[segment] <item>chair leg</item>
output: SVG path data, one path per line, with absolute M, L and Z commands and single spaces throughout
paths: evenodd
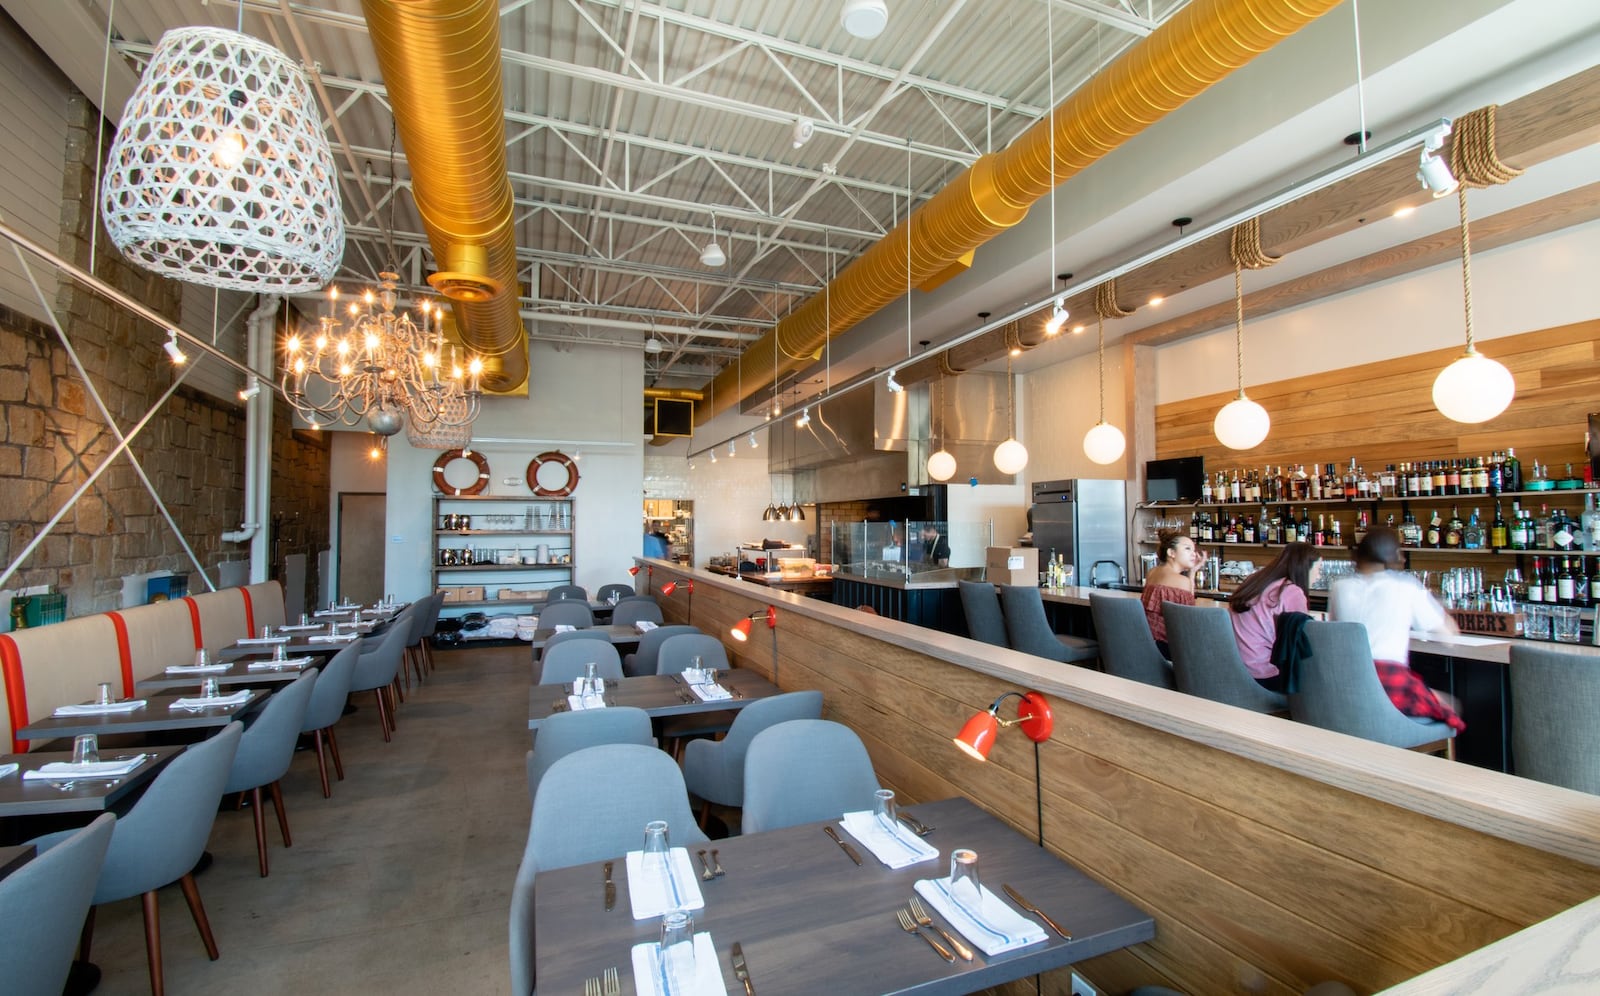
M 158 896 L 157 892 L 153 890 L 142 894 L 142 902 L 149 975 L 152 996 L 164 996 L 164 976 L 162 966 Z
M 333 727 L 329 726 L 324 732 L 326 733 L 331 754 L 338 780 L 344 780 L 344 774 L 341 760 L 337 744 L 336 735 Z
M 214 962 L 219 959 L 220 955 L 196 884 L 191 874 L 186 873 L 179 880 L 179 884 L 201 937 L 209 959 Z
M 711 807 L 709 800 L 702 800 L 698 822 L 702 832 L 707 829 L 710 817 Z
M 263 803 L 261 789 L 257 786 L 251 790 L 255 836 L 258 852 L 258 867 L 260 877 L 269 877 L 269 864 L 265 834 L 264 814 L 262 810 Z
M 292 839 L 289 828 L 286 811 L 282 796 L 280 783 L 275 781 L 268 786 L 271 799 L 273 803 L 284 845 L 287 848 L 292 847 Z
M 383 689 L 379 688 L 374 691 L 383 739 L 386 743 L 391 741 L 391 735 Z
M 322 793 L 325 799 L 331 797 L 331 788 L 328 776 L 326 753 L 326 745 L 324 739 L 324 730 L 314 730 L 313 735 L 317 758 Z
M 88 910 L 80 934 L 80 939 L 78 953 L 78 960 L 86 962 L 90 961 L 90 954 L 95 924 L 96 907 L 91 905 Z

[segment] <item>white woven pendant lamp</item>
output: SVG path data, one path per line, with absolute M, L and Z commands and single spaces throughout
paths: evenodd
M 239 32 L 213 27 L 188 27 L 165 32 L 128 103 L 110 153 L 101 194 L 104 222 L 116 247 L 143 268 L 193 283 L 236 290 L 292 293 L 318 289 L 332 278 L 344 252 L 344 228 L 334 164 L 310 88 L 300 68 L 277 48 Z

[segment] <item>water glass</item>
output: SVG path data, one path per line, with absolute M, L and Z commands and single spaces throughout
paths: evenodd
M 303 613 L 300 616 L 300 625 L 303 627 L 307 626 L 311 624 L 311 617 L 309 613 Z
M 116 701 L 111 683 L 100 683 L 97 688 L 97 692 L 95 702 L 101 705 L 108 705 Z
M 950 893 L 960 905 L 976 910 L 982 906 L 982 888 L 979 873 L 978 855 L 974 850 L 963 848 L 952 850 L 950 862 Z
M 203 648 L 196 650 L 194 664 L 197 666 L 208 666 L 210 662 L 208 651 Z
M 668 990 L 675 993 L 692 991 L 697 977 L 697 969 L 694 946 L 694 922 L 692 914 L 685 910 L 672 910 L 663 914 L 660 926 L 660 937 L 658 951 L 662 972 L 668 982 Z
M 896 835 L 897 810 L 894 790 L 880 789 L 874 793 L 874 815 L 879 825 L 892 836 Z
M 269 639 L 273 636 L 272 627 L 269 623 L 262 626 L 261 637 L 264 639 Z
M 1529 639 L 1542 640 L 1549 640 L 1551 636 L 1551 619 L 1548 609 L 1543 605 L 1529 604 L 1525 608 L 1524 636 Z
M 1550 606 L 1549 610 L 1551 617 L 1551 627 L 1554 640 L 1566 643 L 1577 643 L 1580 639 L 1580 609 L 1572 606 Z
M 287 659 L 287 645 L 284 643 L 279 643 L 274 646 L 272 659 L 276 661 L 282 661 Z
M 648 871 L 665 876 L 670 849 L 667 821 L 662 820 L 648 821 L 645 827 L 645 837 L 642 855 L 642 864 Z
M 202 681 L 201 690 L 202 696 L 206 698 L 215 698 L 220 696 L 220 684 L 216 678 L 207 678 Z
M 74 740 L 72 763 L 77 764 L 95 763 L 99 761 L 97 734 L 90 733 L 76 736 Z

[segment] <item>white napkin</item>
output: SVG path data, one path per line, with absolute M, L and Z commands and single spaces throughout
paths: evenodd
M 276 660 L 263 660 L 250 662 L 247 666 L 247 670 L 271 670 L 300 669 L 314 662 L 315 658 L 310 656 L 305 656 Z
M 41 765 L 40 769 L 27 771 L 23 775 L 23 780 L 64 780 L 78 778 L 116 778 L 130 773 L 144 762 L 148 755 L 141 753 L 127 759 L 112 761 L 73 763 L 69 762 L 52 762 Z
M 87 716 L 109 714 L 128 713 L 146 706 L 146 699 L 133 699 L 104 704 L 90 703 L 67 705 L 57 708 L 52 715 L 58 717 Z
M 689 684 L 690 690 L 703 701 L 718 701 L 732 699 L 732 693 L 716 684 Z
M 237 645 L 272 645 L 282 643 L 288 643 L 290 639 L 288 636 L 274 636 L 270 637 L 245 637 L 241 638 L 236 641 Z
M 334 609 L 329 609 L 319 610 L 313 614 L 317 617 L 347 616 L 356 610 L 353 606 Z
M 914 885 L 915 891 L 930 903 L 957 931 L 990 956 L 1017 949 L 1046 940 L 1048 935 L 1043 927 L 1018 913 L 986 888 L 982 888 L 982 898 L 979 910 L 973 911 L 957 902 L 950 891 L 948 878 L 919 880 Z
M 577 627 L 569 624 L 555 624 L 553 628 L 554 633 L 562 633 L 575 631 Z
M 669 875 L 652 874 L 645 871 L 642 851 L 629 851 L 626 856 L 627 880 L 632 916 L 636 921 L 659 916 L 673 909 L 695 910 L 704 908 L 705 902 L 698 884 L 698 875 L 692 867 L 687 849 L 683 847 L 670 848 L 668 864 Z
M 220 662 L 206 665 L 175 665 L 165 668 L 165 673 L 172 674 L 198 674 L 225 671 L 231 668 L 233 664 L 226 662 Z
M 19 769 L 19 764 L 14 762 L 9 763 L 0 764 L 0 778 L 8 777 Z
M 892 832 L 884 826 L 871 811 L 845 813 L 841 821 L 845 830 L 868 849 L 879 860 L 892 869 L 900 869 L 916 863 L 937 859 L 940 851 L 898 824 Z
M 646 620 L 637 620 L 634 624 L 638 632 L 642 634 L 647 633 L 659 627 L 658 624 L 652 621 Z
M 280 630 L 301 632 L 309 630 L 316 630 L 321 629 L 323 624 L 309 623 L 304 624 L 287 624 L 279 627 Z
M 597 695 L 583 696 L 574 694 L 566 696 L 571 711 L 580 711 L 605 708 L 606 704 L 602 697 Z
M 214 707 L 228 707 L 241 705 L 249 701 L 253 693 L 247 689 L 231 694 L 212 697 L 181 697 L 175 700 L 168 708 L 172 709 L 197 710 Z
M 706 994 L 725 996 L 726 991 L 718 955 L 709 933 L 700 931 L 693 938 L 696 978 L 687 984 L 681 978 L 671 985 L 663 975 L 658 943 L 652 942 L 636 945 L 630 950 L 635 990 L 638 996 L 700 996 Z
M 320 634 L 318 635 L 312 635 L 306 638 L 308 642 L 323 643 L 347 643 L 357 638 L 353 635 L 347 634 L 332 635 L 328 634 Z
M 572 687 L 574 696 L 582 693 L 583 678 L 578 678 L 573 681 Z M 601 685 L 602 693 L 605 687 L 603 678 L 596 678 Z

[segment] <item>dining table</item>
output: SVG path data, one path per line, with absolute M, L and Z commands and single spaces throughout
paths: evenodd
M 31 844 L 0 846 L 0 879 L 4 879 L 12 873 L 25 865 L 36 856 L 37 850 L 35 846 Z
M 754 701 L 782 693 L 781 689 L 755 671 L 745 668 L 717 670 L 717 683 L 731 693 L 731 698 L 705 700 L 696 695 L 682 675 L 645 675 L 607 681 L 603 697 L 607 707 L 625 706 L 643 709 L 652 719 L 741 709 Z M 529 729 L 537 729 L 541 722 L 557 712 L 569 711 L 568 697 L 573 687 L 569 685 L 534 685 L 529 692 Z
M 135 682 L 136 693 L 143 694 L 179 689 L 197 688 L 204 679 L 214 679 L 222 687 L 285 684 L 296 680 L 306 669 L 317 667 L 321 659 L 313 655 L 291 657 L 282 662 L 273 662 L 271 649 L 265 649 L 258 653 L 229 661 L 225 669 L 182 673 L 160 672 Z
M 199 678 L 194 678 L 195 691 L 188 695 L 159 694 L 142 696 L 146 704 L 130 711 L 63 716 L 49 716 L 30 723 L 17 731 L 17 738 L 27 740 L 43 740 L 89 733 L 105 736 L 124 734 L 144 734 L 178 730 L 201 731 L 223 727 L 237 718 L 259 707 L 271 693 L 263 689 L 247 689 L 249 697 L 236 705 L 220 704 L 191 709 L 174 707 L 179 698 L 198 698 Z
M 329 635 L 323 626 L 315 630 L 305 631 L 292 631 L 285 634 L 290 638 L 283 645 L 288 656 L 314 655 L 326 657 L 332 655 L 370 634 L 370 627 L 359 633 L 349 633 L 347 626 L 339 635 L 341 639 L 333 640 L 323 638 Z M 277 644 L 254 641 L 250 642 L 236 642 L 215 652 L 212 656 L 213 660 L 230 662 L 249 657 L 271 656 Z M 319 637 L 313 641 L 312 636 Z
M 0 818 L 67 813 L 97 813 L 116 808 L 124 798 L 139 790 L 172 760 L 187 748 L 182 745 L 159 746 L 102 751 L 102 760 L 115 760 L 141 753 L 147 755 L 146 760 L 131 772 L 115 779 L 84 779 L 70 784 L 53 780 L 30 780 L 22 777 L 24 772 L 38 769 L 47 763 L 71 761 L 71 752 L 40 751 L 0 756 L 0 763 L 18 763 L 19 771 L 0 779 Z
M 618 646 L 638 643 L 643 635 L 635 625 L 606 625 L 592 627 L 592 631 L 601 635 L 612 644 Z M 547 641 L 558 632 L 553 628 L 537 628 L 530 645 L 535 653 L 541 652 Z
M 717 840 L 689 849 L 712 848 L 724 875 L 698 882 L 705 906 L 693 912 L 695 931 L 709 933 L 727 993 L 747 992 L 733 969 L 731 951 L 737 942 L 754 991 L 762 995 L 909 993 L 939 996 L 972 993 L 1153 939 L 1154 919 L 1068 862 L 1042 848 L 965 798 L 907 806 L 907 811 L 933 831 L 920 839 L 939 850 L 935 859 L 894 871 L 841 829 L 837 819 Z M 538 873 L 535 885 L 535 970 L 540 992 L 584 992 L 585 982 L 616 968 L 623 993 L 636 993 L 630 949 L 658 938 L 660 918 L 632 919 L 624 855 L 614 856 L 614 879 L 618 900 L 609 912 L 604 901 L 605 863 L 596 862 Z M 915 882 L 945 877 L 955 848 L 977 851 L 980 877 L 991 898 L 1045 929 L 1044 939 L 992 957 L 974 946 L 974 959 L 947 961 L 920 937 L 907 936 L 896 916 L 913 896 Z M 1064 938 L 1004 894 L 1008 885 L 1072 936 Z M 854 847 L 862 861 L 859 866 L 823 828 L 828 828 Z M 935 912 L 934 923 L 953 931 L 953 925 Z

